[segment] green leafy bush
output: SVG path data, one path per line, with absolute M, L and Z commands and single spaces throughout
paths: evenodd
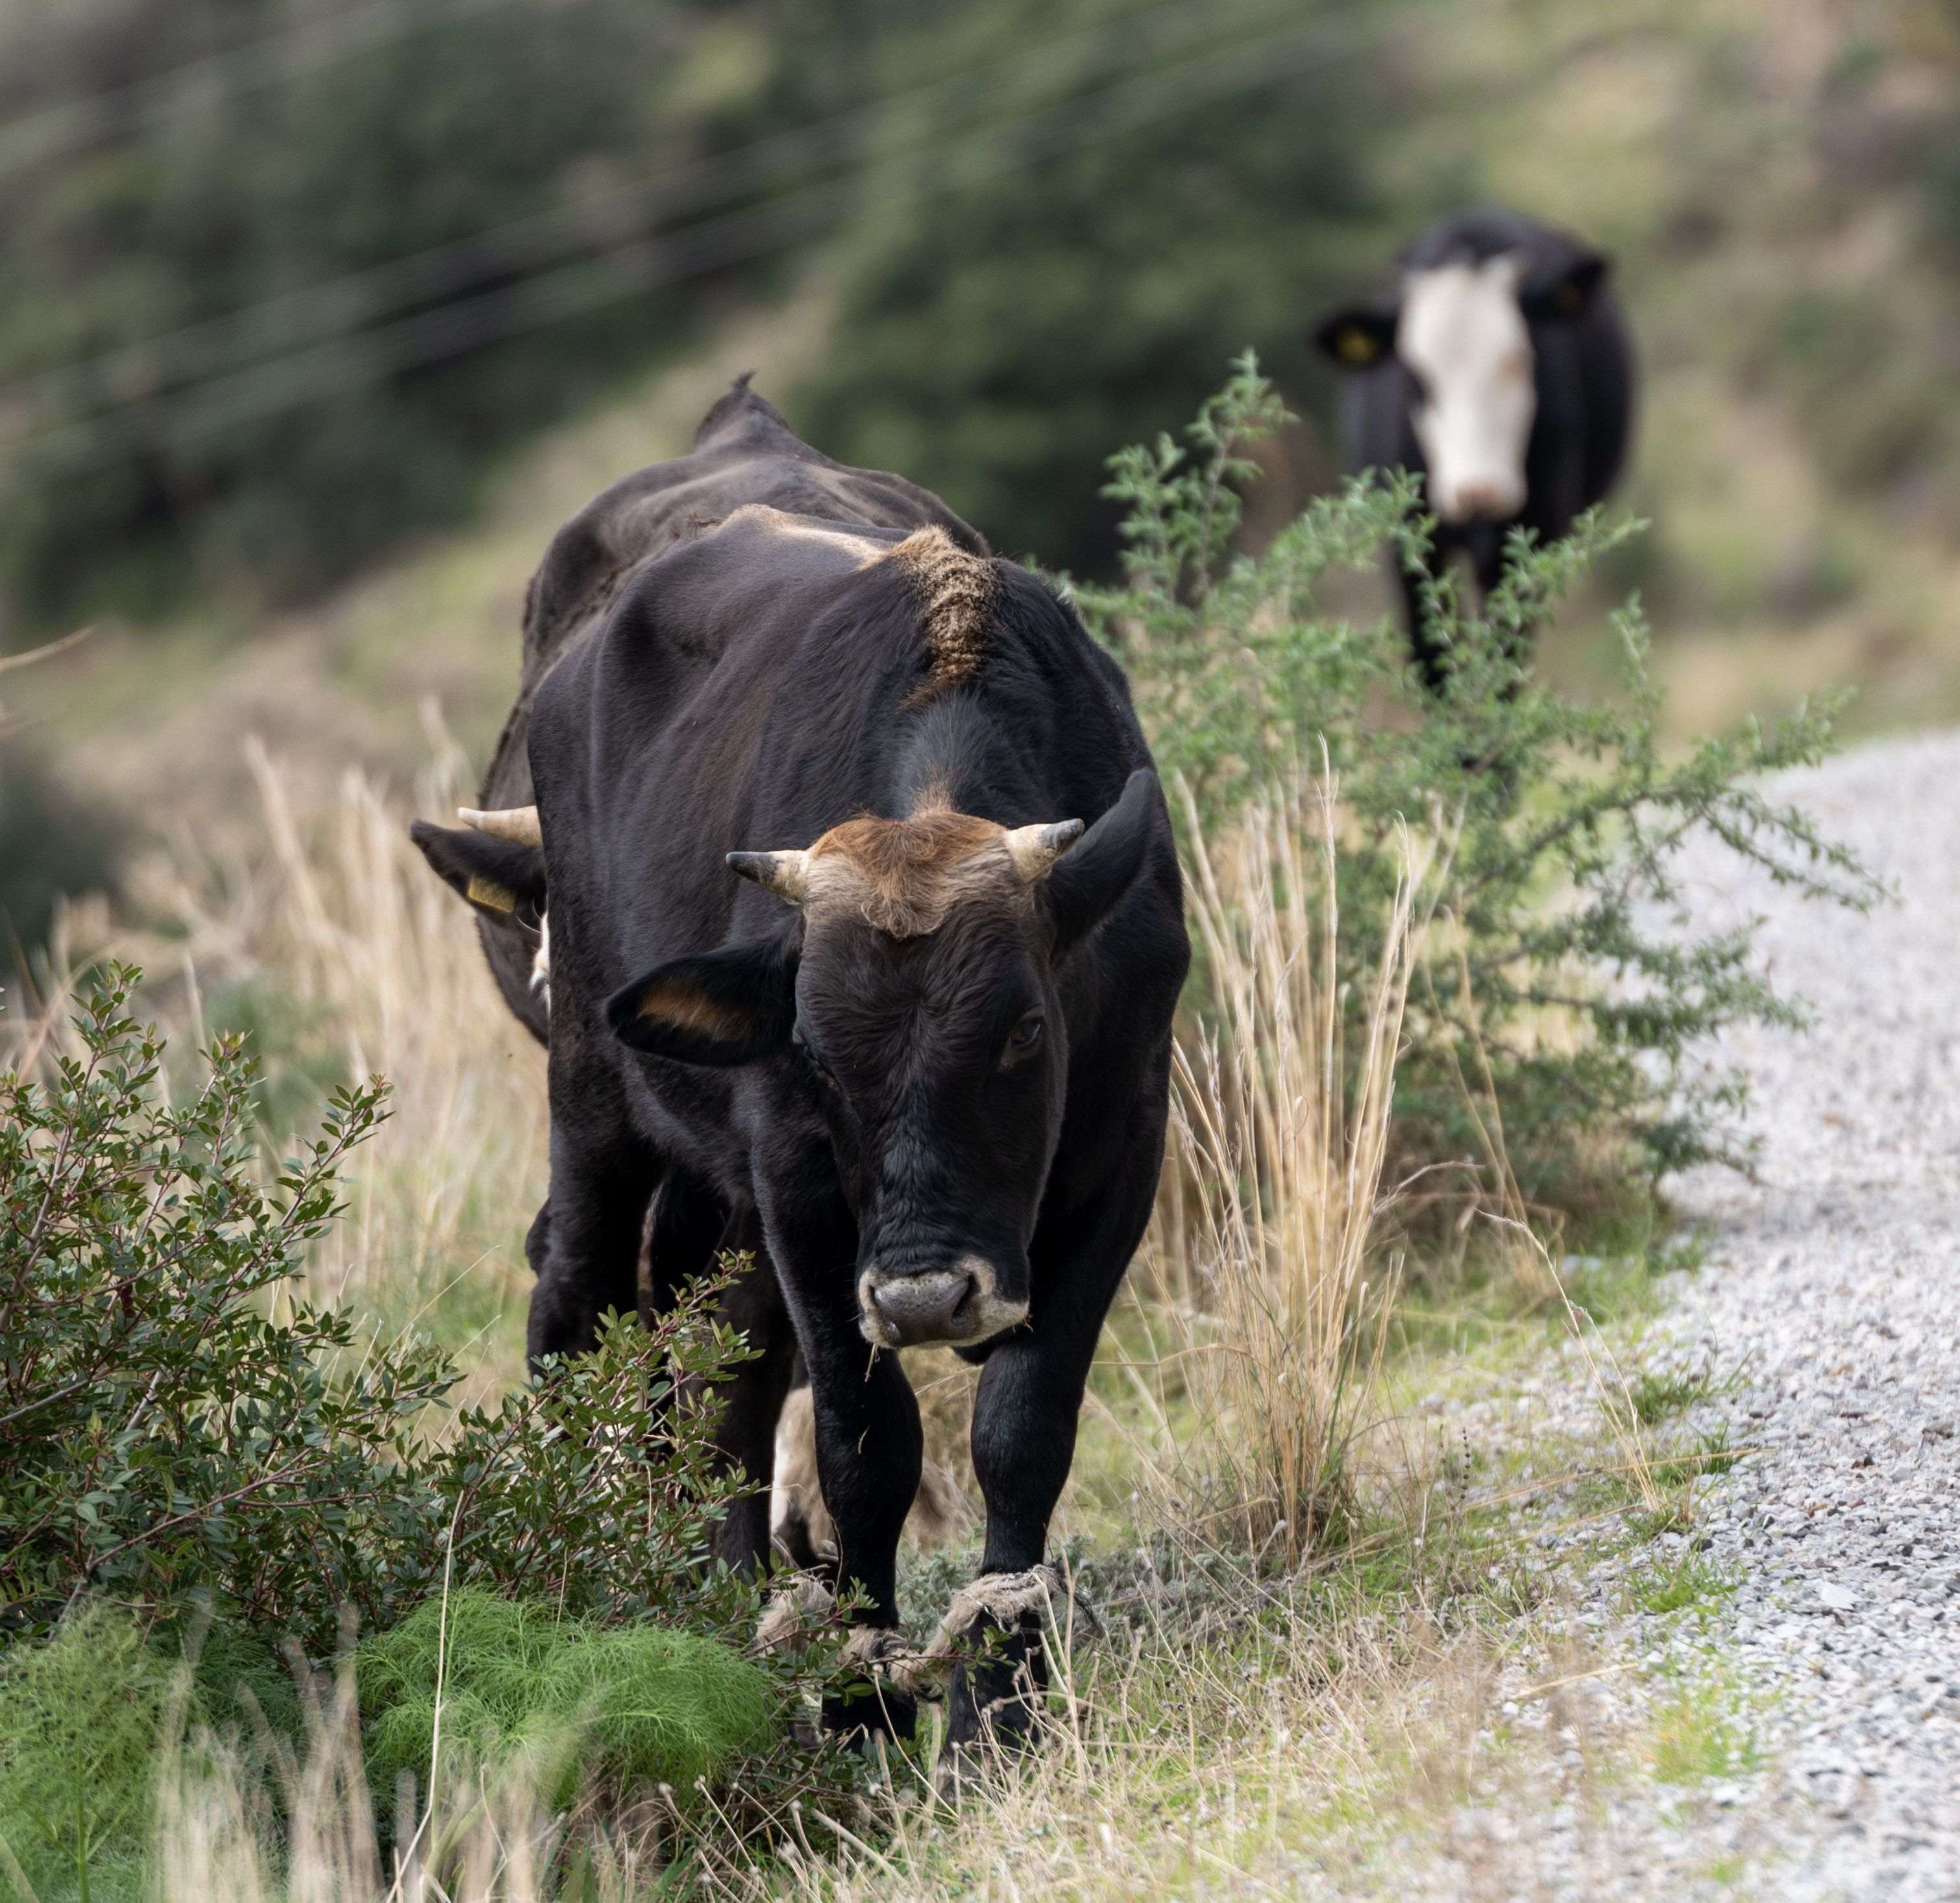
M 551 1808 L 562 1809 L 589 1780 L 616 1793 L 663 1781 L 684 1795 L 740 1752 L 761 1747 L 776 1726 L 779 1702 L 770 1675 L 723 1644 L 698 1634 L 644 1622 L 608 1628 L 563 1616 L 551 1605 L 507 1599 L 476 1587 L 429 1600 L 389 1632 L 363 1640 L 357 1653 L 358 1685 L 367 1729 L 368 1765 L 378 1796 L 386 1797 L 402 1770 L 426 1780 L 436 1747 L 438 1695 L 442 1749 L 457 1758 L 488 1763 L 511 1752 L 525 1754 L 541 1773 Z
M 710 1278 L 652 1327 L 609 1326 L 597 1351 L 434 1432 L 455 1370 L 425 1340 L 365 1338 L 350 1316 L 307 1302 L 295 1279 L 307 1251 L 323 1245 L 337 1211 L 337 1171 L 385 1114 L 379 1082 L 333 1093 L 320 1134 L 272 1172 L 254 1151 L 254 1066 L 235 1039 L 215 1044 L 203 1082 L 179 1106 L 159 1094 L 164 1040 L 127 1015 L 138 973 L 116 970 L 77 1018 L 78 1048 L 43 1082 L 0 1074 L 0 1634 L 47 1632 L 66 1609 L 94 1597 L 126 1605 L 150 1625 L 199 1606 L 246 1631 L 294 1635 L 316 1660 L 332 1652 L 341 1607 L 352 1606 L 368 1631 L 387 1627 L 444 1580 L 545 1596 L 571 1615 L 618 1620 L 653 1613 L 727 1624 L 753 1604 L 751 1593 L 707 1563 L 716 1522 L 736 1482 L 713 1472 L 711 1382 L 745 1351 L 711 1314 L 727 1276 Z
M 748 1264 L 739 1257 L 685 1293 L 673 1308 L 643 1327 L 632 1316 L 608 1319 L 592 1352 L 549 1364 L 535 1383 L 508 1394 L 495 1408 L 464 1411 L 418 1472 L 433 1494 L 437 1528 L 453 1528 L 453 1539 L 425 1537 L 396 1575 L 397 1586 L 418 1598 L 434 1589 L 448 1555 L 453 1581 L 542 1599 L 568 1615 L 617 1623 L 653 1615 L 733 1634 L 754 1613 L 754 1588 L 711 1561 L 718 1522 L 741 1481 L 715 1472 L 714 1382 L 752 1352 L 714 1313 L 719 1294 Z
M 1724 1115 L 1741 1099 L 1739 1079 L 1691 1074 L 1689 1047 L 1732 1023 L 1796 1020 L 1752 961 L 1750 929 L 1698 936 L 1685 927 L 1675 866 L 1687 839 L 1710 834 L 1779 881 L 1861 907 L 1879 890 L 1853 856 L 1758 785 L 1761 775 L 1816 761 L 1830 746 L 1833 701 L 1668 755 L 1658 735 L 1662 695 L 1647 672 L 1647 638 L 1637 598 L 1612 616 L 1624 665 L 1620 695 L 1590 705 L 1565 698 L 1531 670 L 1531 638 L 1597 555 L 1632 532 L 1586 519 L 1567 542 L 1540 549 L 1518 538 L 1510 578 L 1479 610 L 1445 579 L 1430 593 L 1451 656 L 1445 691 L 1426 693 L 1392 624 L 1362 627 L 1317 612 L 1315 591 L 1330 571 L 1365 563 L 1385 541 L 1414 556 L 1427 531 L 1408 480 L 1358 481 L 1315 503 L 1256 557 L 1237 549 L 1241 485 L 1258 472 L 1243 451 L 1284 422 L 1284 409 L 1249 352 L 1179 446 L 1166 437 L 1115 457 L 1110 494 L 1127 506 L 1125 585 L 1078 590 L 1091 623 L 1127 666 L 1160 764 L 1189 791 L 1188 824 L 1226 828 L 1242 804 L 1289 773 L 1327 761 L 1338 776 L 1345 831 L 1339 864 L 1340 949 L 1353 998 L 1365 999 L 1401 858 L 1394 845 L 1404 823 L 1430 828 L 1447 844 L 1422 905 L 1433 909 L 1425 965 L 1411 998 L 1395 1103 L 1405 1167 L 1459 1158 L 1484 1168 L 1500 1143 L 1527 1197 L 1573 1203 L 1612 1185 L 1734 1152 Z
M 334 1093 L 320 1134 L 264 1185 L 252 1146 L 252 1066 L 236 1044 L 218 1044 L 203 1085 L 180 1106 L 156 1096 L 164 1042 L 125 1014 L 136 975 L 123 972 L 91 1000 L 78 1022 L 82 1051 L 60 1058 L 46 1087 L 10 1074 L 0 1079 L 0 1630 L 46 1630 L 69 1604 L 88 1596 L 158 1609 L 206 1588 L 252 1623 L 274 1621 L 318 1643 L 330 1634 L 341 1602 L 371 1610 L 387 1599 L 399 1555 L 427 1543 L 427 1501 L 415 1485 L 415 1419 L 455 1378 L 439 1354 L 412 1341 L 373 1352 L 357 1341 L 353 1319 L 291 1297 L 285 1287 L 336 1213 L 336 1169 L 384 1114 L 379 1084 Z

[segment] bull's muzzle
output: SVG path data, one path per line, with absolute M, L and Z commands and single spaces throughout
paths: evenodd
M 1495 475 L 1478 478 L 1468 478 L 1453 482 L 1431 480 L 1432 503 L 1440 520 L 1452 525 L 1479 520 L 1503 523 L 1523 508 L 1527 495 L 1522 479 Z
M 861 1331 L 868 1341 L 892 1348 L 934 1344 L 969 1345 L 990 1338 L 1026 1321 L 1029 1304 L 1002 1296 L 994 1265 L 978 1255 L 968 1255 L 947 1267 L 908 1273 L 887 1273 L 875 1263 L 862 1271 L 858 1284 Z

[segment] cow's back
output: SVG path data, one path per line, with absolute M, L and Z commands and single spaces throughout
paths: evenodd
M 751 390 L 746 374 L 708 411 L 688 455 L 641 469 L 605 489 L 558 531 L 527 591 L 520 688 L 479 788 L 479 804 L 488 810 L 529 805 L 534 799 L 527 749 L 532 712 L 539 685 L 563 657 L 603 623 L 611 607 L 635 577 L 675 545 L 716 527 L 740 508 L 759 505 L 791 514 L 901 531 L 937 526 L 975 553 L 988 553 L 985 539 L 929 492 L 896 476 L 840 465 L 802 442 L 768 402 Z M 509 934 L 484 929 L 481 934 L 490 966 L 512 1010 L 541 1041 L 547 1036 L 543 1006 L 531 991 L 530 956 Z

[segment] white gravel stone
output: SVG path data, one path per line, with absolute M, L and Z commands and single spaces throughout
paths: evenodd
M 1789 1903 L 1867 1897 L 1896 1903 L 1952 1903 L 1960 1896 L 1960 1450 L 1953 1430 L 1960 1404 L 1960 734 L 1942 734 L 1870 746 L 1780 786 L 1898 889 L 1900 902 L 1862 918 L 1801 901 L 1710 849 L 1687 882 L 1696 924 L 1705 929 L 1761 916 L 1761 947 L 1780 988 L 1808 1001 L 1812 1022 L 1799 1033 L 1753 1029 L 1726 1039 L 1712 1058 L 1745 1066 L 1754 1084 L 1748 1131 L 1761 1145 L 1754 1178 L 1703 1170 L 1672 1186 L 1683 1210 L 1707 1227 L 1710 1266 L 1680 1281 L 1677 1304 L 1659 1332 L 1678 1351 L 1706 1348 L 1747 1385 L 1696 1408 L 1698 1425 L 1727 1418 L 1732 1441 L 1758 1449 L 1720 1487 L 1723 1510 L 1704 1516 L 1710 1560 L 1746 1569 L 1748 1583 L 1716 1618 L 1713 1637 L 1746 1673 L 1777 1687 L 1788 1723 L 1780 1780 L 1766 1794 L 1785 1841 L 1768 1892 Z M 1807 1805 L 1784 1803 L 1791 1784 L 1809 1787 Z

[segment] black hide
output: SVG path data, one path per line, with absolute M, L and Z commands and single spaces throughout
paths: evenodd
M 916 589 L 887 552 L 921 521 L 978 546 L 931 498 L 890 479 L 838 471 L 800 444 L 763 401 L 740 387 L 712 412 L 702 441 L 772 446 L 724 469 L 707 528 L 615 572 L 585 549 L 593 530 L 676 489 L 659 470 L 619 485 L 561 536 L 533 594 L 531 628 L 566 619 L 560 600 L 595 603 L 543 677 L 527 633 L 527 691 L 510 730 L 529 739 L 522 781 L 501 755 L 485 804 L 536 798 L 544 834 L 552 941 L 550 1200 L 533 1235 L 532 1354 L 584 1348 L 605 1307 L 630 1306 L 650 1197 L 643 1300 L 658 1303 L 705 1264 L 711 1234 L 754 1247 L 768 1288 L 747 1298 L 767 1372 L 739 1376 L 726 1443 L 756 1491 L 724 1530 L 724 1555 L 740 1564 L 763 1557 L 772 1424 L 794 1346 L 811 1376 L 822 1495 L 838 1529 L 840 1580 L 866 1595 L 871 1625 L 894 1625 L 896 1549 L 921 1473 L 919 1415 L 896 1356 L 861 1333 L 858 1279 L 867 1262 L 901 1278 L 975 1252 L 998 1268 L 1004 1294 L 1028 1303 L 1026 1322 L 962 1349 L 983 1364 L 971 1435 L 987 1516 L 985 1571 L 1034 1567 L 1071 1460 L 1082 1392 L 1102 1321 L 1149 1217 L 1163 1150 L 1172 1016 L 1189 959 L 1169 816 L 1121 672 L 1044 582 L 1008 562 L 992 562 L 993 605 L 975 669 L 933 695 Z M 728 869 L 729 853 L 799 849 L 861 815 L 898 819 L 935 803 L 1007 828 L 1080 818 L 1090 830 L 1043 880 L 956 910 L 936 931 L 898 940 L 854 918 L 804 912 Z M 1040 1679 L 1038 1637 L 1013 1633 L 1001 1663 L 956 1687 L 953 1736 L 975 1736 L 988 1704 L 1013 1728 L 1016 1669 Z M 782 508 L 790 479 L 813 473 L 792 513 L 733 511 L 749 499 Z M 888 1695 L 885 1722 L 905 1729 L 904 1700 Z
M 479 807 L 500 810 L 533 803 L 527 745 L 531 711 L 541 683 L 562 656 L 599 626 L 634 573 L 679 540 L 702 533 L 744 504 L 764 504 L 791 513 L 902 529 L 940 526 L 963 546 L 985 554 L 985 541 L 930 493 L 896 476 L 838 465 L 803 443 L 767 403 L 748 395 L 746 376 L 707 413 L 688 455 L 646 468 L 605 489 L 558 532 L 527 592 L 520 689 L 479 789 Z M 488 963 L 511 1010 L 542 1043 L 548 1038 L 544 1004 L 530 984 L 536 937 L 518 918 L 479 909 L 479 931 Z M 452 858 L 469 854 L 467 835 L 450 849 Z
M 1489 207 L 1458 215 L 1433 226 L 1404 249 L 1395 261 L 1395 284 L 1376 303 L 1330 317 L 1317 332 L 1323 351 L 1344 370 L 1340 410 L 1344 452 L 1351 469 L 1425 472 L 1425 460 L 1411 422 L 1417 395 L 1409 371 L 1392 352 L 1400 281 L 1404 275 L 1457 261 L 1478 262 L 1507 253 L 1526 259 L 1519 289 L 1533 353 L 1537 404 L 1526 462 L 1526 502 L 1510 519 L 1438 525 L 1433 560 L 1440 567 L 1465 554 L 1485 594 L 1501 579 L 1507 534 L 1517 527 L 1532 530 L 1541 543 L 1564 537 L 1578 514 L 1605 498 L 1618 477 L 1630 444 L 1636 366 L 1630 336 L 1601 255 L 1569 235 L 1505 209 Z M 1431 688 L 1441 685 L 1444 650 L 1424 624 L 1417 574 L 1397 565 L 1413 651 Z M 1342 348 L 1351 329 L 1371 336 L 1379 354 L 1365 368 L 1354 366 L 1360 350 Z

